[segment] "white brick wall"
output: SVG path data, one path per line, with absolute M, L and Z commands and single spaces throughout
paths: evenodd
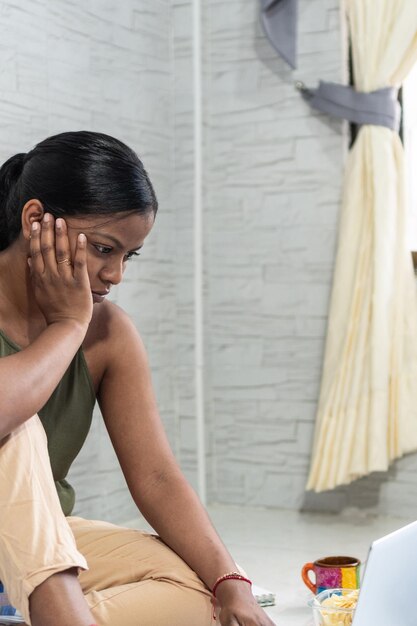
M 193 486 L 197 485 L 196 465 L 195 389 L 194 384 L 194 340 L 193 233 L 193 191 L 194 187 L 193 154 L 193 116 L 192 13 L 190 0 L 172 0 L 173 14 L 173 65 L 174 69 L 172 102 L 174 123 L 174 171 L 172 193 L 172 199 L 175 210 L 176 246 L 174 255 L 175 271 L 176 323 L 175 334 L 175 359 L 172 373 L 175 377 L 178 451 L 177 455 L 188 478 Z
M 68 130 L 90 129 L 112 134 L 131 145 L 142 158 L 157 190 L 161 206 L 158 224 L 140 258 L 128 267 L 125 286 L 116 295 L 116 299 L 131 315 L 143 335 L 153 367 L 153 375 L 161 410 L 171 442 L 176 450 L 175 381 L 173 375 L 175 330 L 175 231 L 174 208 L 171 202 L 173 163 L 172 57 L 171 42 L 172 17 L 170 0 L 108 0 L 42 0 L 38 3 L 28 0 L 0 1 L 0 120 L 1 132 L 0 157 L 2 162 L 12 154 L 30 149 L 33 144 L 51 134 Z M 76 512 L 94 517 L 118 520 L 134 517 L 134 508 L 101 420 L 97 414 L 89 439 L 71 473 L 78 495 Z
M 337 0 L 315 2 L 316 12 L 308 0 L 300 1 L 299 68 L 294 72 L 279 58 L 263 35 L 258 20 L 258 2 L 232 0 L 227 3 L 211 0 L 206 11 L 205 35 L 207 42 L 206 118 L 207 208 L 207 342 L 210 359 L 210 450 L 211 458 L 210 495 L 213 500 L 293 508 L 302 505 L 319 383 L 325 327 L 334 252 L 344 144 L 341 124 L 312 113 L 293 86 L 297 78 L 314 85 L 318 78 L 341 80 L 343 62 Z
M 257 18 L 257 2 L 206 0 L 205 5 L 205 126 L 207 267 L 207 383 L 210 467 L 210 499 L 221 502 L 336 511 L 353 506 L 376 512 L 401 516 L 417 510 L 416 485 L 417 454 L 400 460 L 386 473 L 376 474 L 329 493 L 318 495 L 304 492 L 309 463 L 320 379 L 335 250 L 346 138 L 343 124 L 310 111 L 292 85 L 298 79 L 314 86 L 319 78 L 340 81 L 347 71 L 338 0 L 300 0 L 298 70 L 292 72 L 276 54 L 263 35 Z
M 268 44 L 258 22 L 258 0 L 203 0 L 204 167 L 206 404 L 208 435 L 209 498 L 214 501 L 294 508 L 338 510 L 351 505 L 387 513 L 409 514 L 416 507 L 416 455 L 402 460 L 386 474 L 375 475 L 327 495 L 304 494 L 317 401 L 336 239 L 345 141 L 342 124 L 310 111 L 293 87 L 297 78 L 313 85 L 320 78 L 338 81 L 345 72 L 338 0 L 300 0 L 299 70 L 291 71 Z M 125 284 L 117 290 L 116 299 L 131 314 L 147 345 L 160 407 L 173 448 L 193 485 L 196 477 L 193 312 L 193 170 L 191 0 L 64 1 L 0 1 L 0 156 L 2 160 L 56 131 L 86 128 L 111 133 L 132 145 L 142 157 L 156 187 L 161 207 L 156 226 L 140 260 L 129 268 Z M 89 440 L 71 472 L 78 494 L 77 513 L 121 521 L 135 513 L 100 418 L 97 414 Z

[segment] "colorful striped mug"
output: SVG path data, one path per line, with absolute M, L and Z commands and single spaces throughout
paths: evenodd
M 336 556 L 332 557 L 328 557 L 316 560 L 314 563 L 307 563 L 302 567 L 301 575 L 304 582 L 315 595 L 327 589 L 337 588 L 354 589 L 359 588 L 359 576 L 360 560 L 355 558 L 344 556 Z M 315 581 L 313 582 L 310 577 L 310 572 L 314 572 Z

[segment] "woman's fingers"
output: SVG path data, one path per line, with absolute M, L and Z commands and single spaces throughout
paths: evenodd
M 87 242 L 85 234 L 81 233 L 77 236 L 76 248 L 73 262 L 74 270 L 73 275 L 77 282 L 82 283 L 86 281 L 86 285 L 88 282 L 87 263 L 87 259 L 86 242 Z
M 73 277 L 79 284 L 89 285 L 87 267 L 87 253 L 86 246 L 87 240 L 85 235 L 80 233 L 77 238 L 74 259 L 71 258 L 71 251 L 65 219 L 58 218 L 55 223 L 52 215 L 46 213 L 41 224 L 33 222 L 30 241 L 31 259 L 31 266 L 33 270 L 41 274 L 47 271 L 56 276 L 57 272 L 60 276 L 69 278 Z
M 39 222 L 34 222 L 31 224 L 30 243 L 30 248 L 31 262 L 30 266 L 32 271 L 37 273 L 42 274 L 44 270 L 44 265 L 43 258 L 41 250 L 41 243 L 40 236 L 41 228 Z
M 54 219 L 52 215 L 46 213 L 42 224 L 36 223 L 31 227 L 30 248 L 31 258 L 28 259 L 32 281 L 33 292 L 37 303 L 46 320 L 47 324 L 68 320 L 76 321 L 83 324 L 90 324 L 93 308 L 93 302 L 87 268 L 87 241 L 85 235 L 79 235 L 75 246 L 70 244 L 66 223 L 62 218 Z M 71 254 L 71 248 L 74 248 L 74 255 Z
M 55 223 L 55 245 L 56 263 L 60 274 L 68 277 L 72 276 L 72 269 L 71 252 L 65 220 L 58 218 Z
M 40 247 L 45 269 L 56 273 L 55 237 L 54 220 L 52 215 L 48 213 L 45 213 L 41 224 Z
M 275 626 L 275 624 L 261 608 L 256 604 L 253 610 L 248 611 L 243 607 L 239 609 L 230 610 L 224 609 L 221 610 L 219 616 L 220 626 Z

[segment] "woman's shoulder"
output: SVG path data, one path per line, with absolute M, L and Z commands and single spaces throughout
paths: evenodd
M 98 386 L 109 364 L 114 364 L 115 360 L 122 357 L 127 346 L 133 342 L 140 341 L 139 333 L 128 314 L 118 305 L 108 300 L 94 306 L 93 315 L 83 345 L 83 351 L 92 377 Z
M 86 345 L 93 343 L 105 344 L 107 349 L 116 343 L 132 338 L 132 335 L 138 337 L 138 332 L 133 322 L 127 313 L 118 305 L 110 301 L 104 301 L 103 303 L 97 304 L 94 308 L 92 318 L 86 338 Z

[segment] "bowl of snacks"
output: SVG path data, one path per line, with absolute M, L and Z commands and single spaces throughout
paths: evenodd
M 338 588 L 332 589 L 324 590 L 309 601 L 309 605 L 312 609 L 313 613 L 315 626 L 351 626 L 352 624 L 359 593 L 359 589 L 349 589 Z

